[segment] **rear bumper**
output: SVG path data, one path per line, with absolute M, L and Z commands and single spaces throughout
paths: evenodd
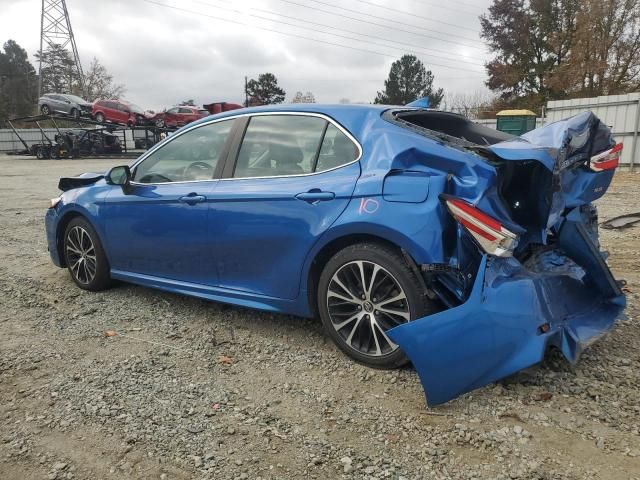
M 595 256 L 593 244 L 581 231 L 581 225 L 568 218 L 558 244 L 571 258 L 556 250 L 551 250 L 525 266 L 514 258 L 483 257 L 469 298 L 460 306 L 398 326 L 386 333 L 400 346 L 413 363 L 421 379 L 429 405 L 441 404 L 459 395 L 498 380 L 542 361 L 547 347 L 556 346 L 571 363 L 576 362 L 584 348 L 611 329 L 624 310 L 627 301 L 600 255 Z
M 55 265 L 62 268 L 64 266 L 57 247 L 57 236 L 58 214 L 56 208 L 49 208 L 46 213 L 45 218 L 45 229 L 49 253 L 52 261 Z

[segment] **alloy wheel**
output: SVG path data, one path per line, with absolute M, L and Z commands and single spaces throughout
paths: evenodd
M 329 283 L 327 295 L 327 306 L 332 325 L 343 340 L 349 347 L 363 354 L 377 357 L 389 354 L 397 350 L 398 346 L 389 339 L 385 332 L 394 327 L 407 322 L 412 319 L 406 295 L 399 283 L 390 272 L 374 262 L 366 261 L 352 261 L 339 268 Z
M 68 233 L 65 246 L 68 264 L 72 273 L 78 282 L 85 284 L 89 284 L 96 276 L 97 261 L 95 248 L 90 235 L 85 229 L 79 226 L 75 226 Z

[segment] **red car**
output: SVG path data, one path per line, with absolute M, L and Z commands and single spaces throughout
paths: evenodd
M 178 106 L 157 114 L 153 118 L 157 127 L 180 127 L 209 115 L 209 111 L 191 106 Z
M 98 122 L 108 122 L 117 123 L 129 126 L 134 126 L 136 123 L 136 116 L 129 105 L 118 100 L 98 100 L 93 104 L 91 116 Z

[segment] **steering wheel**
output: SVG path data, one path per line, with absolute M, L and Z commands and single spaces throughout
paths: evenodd
M 206 174 L 209 178 L 212 176 L 214 168 L 209 164 L 205 162 L 199 161 L 195 161 L 186 167 L 184 171 L 184 179 L 197 179 L 202 176 Z

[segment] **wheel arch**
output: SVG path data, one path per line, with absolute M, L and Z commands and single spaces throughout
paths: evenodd
M 57 223 L 56 230 L 56 246 L 60 261 L 62 267 L 66 267 L 66 262 L 64 254 L 64 233 L 69 223 L 74 219 L 79 217 L 84 219 L 91 225 L 98 236 L 100 242 L 104 248 L 105 244 L 101 234 L 101 231 L 92 220 L 90 215 L 79 210 L 73 209 L 69 209 L 61 215 Z M 105 255 L 108 257 L 105 248 Z
M 311 315 L 317 318 L 318 314 L 317 305 L 317 285 L 324 266 L 331 257 L 341 250 L 355 244 L 362 243 L 375 243 L 387 246 L 402 252 L 405 260 L 411 268 L 416 265 L 415 260 L 407 248 L 409 246 L 404 242 L 400 242 L 396 239 L 393 240 L 385 236 L 378 233 L 368 233 L 351 233 L 338 236 L 324 243 L 315 253 L 309 263 L 307 270 L 306 283 L 307 301 Z M 409 263 L 413 261 L 413 266 Z

